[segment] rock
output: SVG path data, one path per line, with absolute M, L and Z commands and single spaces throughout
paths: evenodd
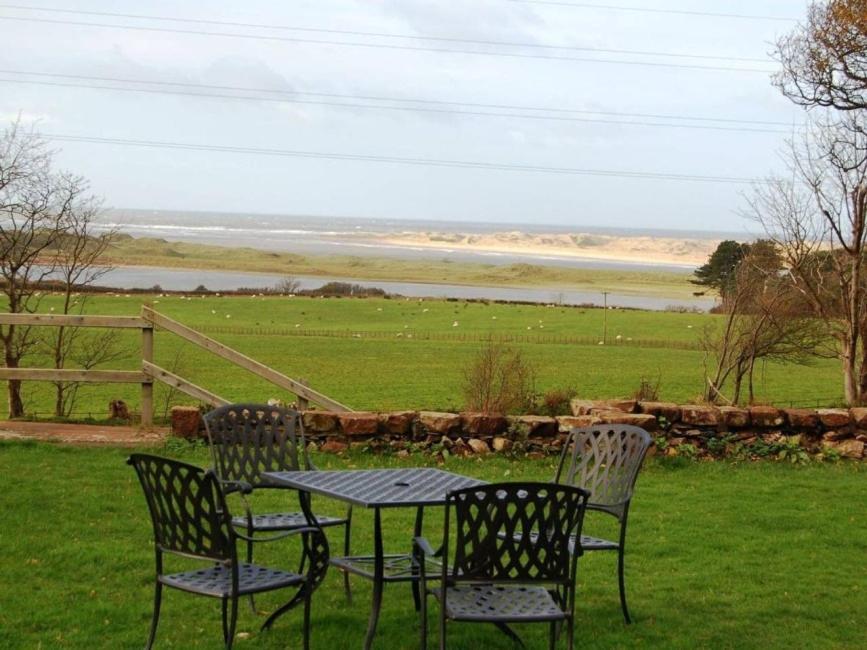
M 336 430 L 338 425 L 338 414 L 333 412 L 325 411 L 308 410 L 302 413 L 302 422 L 306 432 L 325 434 L 330 433 Z
M 637 413 L 638 402 L 633 399 L 612 399 L 608 400 L 596 401 L 596 407 L 610 410 L 619 411 L 625 413 Z
M 772 406 L 750 406 L 749 413 L 753 426 L 763 428 L 777 428 L 785 426 L 786 420 L 784 412 Z
M 348 412 L 346 413 L 340 413 L 338 417 L 342 431 L 345 435 L 349 436 L 372 435 L 378 433 L 379 417 L 376 413 L 360 412 Z
M 592 426 L 600 421 L 597 416 L 591 415 L 583 415 L 581 416 L 560 416 L 556 418 L 561 433 L 567 433 L 574 428 L 583 428 Z
M 507 438 L 501 436 L 493 437 L 492 445 L 495 452 L 505 452 L 510 450 L 513 446 L 513 442 Z
M 681 408 L 677 404 L 669 402 L 640 402 L 638 406 L 638 412 L 652 415 L 658 418 L 662 417 L 666 419 L 668 423 L 674 423 L 679 421 L 681 417 Z
M 464 457 L 469 455 L 471 450 L 467 443 L 461 438 L 456 438 L 453 442 L 450 452 L 454 455 Z
M 849 427 L 851 423 L 850 412 L 845 409 L 818 409 L 817 413 L 822 425 L 827 429 L 839 429 Z
M 822 437 L 823 441 L 827 442 L 831 442 L 843 440 L 847 438 L 851 437 L 851 432 L 845 429 L 841 430 L 828 431 L 824 433 Z
M 348 450 L 348 444 L 339 440 L 332 438 L 330 438 L 320 446 L 320 451 L 327 453 L 333 453 L 338 454 Z
M 749 410 L 732 406 L 722 406 L 718 408 L 720 416 L 720 422 L 727 429 L 734 429 L 745 428 L 750 425 L 752 409 Z
M 656 417 L 648 414 L 634 414 L 615 411 L 609 411 L 596 414 L 600 424 L 616 425 L 616 424 L 636 426 L 644 429 L 647 431 L 652 431 L 656 429 L 658 425 Z
M 468 441 L 468 445 L 476 455 L 484 455 L 489 454 L 491 450 L 486 442 L 477 438 L 470 438 Z
M 867 434 L 857 434 L 855 438 L 856 440 L 867 443 Z
M 697 438 L 702 437 L 703 434 L 701 430 L 697 429 L 690 429 L 682 432 L 685 437 L 690 438 Z
M 198 438 L 203 424 L 202 420 L 201 413 L 198 407 L 190 406 L 175 406 L 171 408 L 171 431 L 174 436 L 190 440 Z
M 859 429 L 867 429 L 867 408 L 861 407 L 850 409 L 850 417 L 855 426 Z
M 781 442 L 783 438 L 782 432 L 777 431 L 761 434 L 762 441 L 769 444 Z
M 379 421 L 384 431 L 390 434 L 404 436 L 408 434 L 411 430 L 413 422 L 418 414 L 414 411 L 399 411 L 401 412 L 384 413 L 379 415 Z
M 842 457 L 859 460 L 864 457 L 865 443 L 855 439 L 850 439 L 837 442 L 832 442 L 827 445 L 829 447 L 836 450 Z
M 793 408 L 784 410 L 790 426 L 795 429 L 815 430 L 819 427 L 820 421 L 819 416 L 815 410 Z
M 575 416 L 589 415 L 591 410 L 597 406 L 594 401 L 575 398 L 569 401 L 572 414 Z
M 519 434 L 525 437 L 552 437 L 558 435 L 558 424 L 554 417 L 526 415 L 522 416 L 510 417 L 509 419 Z
M 699 426 L 718 426 L 720 417 L 719 411 L 715 406 L 695 405 L 686 405 L 681 407 L 681 422 L 688 425 Z
M 461 423 L 461 419 L 459 415 L 452 413 L 423 411 L 418 414 L 418 422 L 428 432 L 446 435 L 460 430 Z
M 410 456 L 410 452 L 406 449 L 401 449 L 396 453 L 396 457 L 402 458 L 406 458 Z
M 680 446 L 686 442 L 686 438 L 682 437 L 675 437 L 667 440 L 669 448 L 674 447 Z
M 506 417 L 501 415 L 488 414 L 475 412 L 466 412 L 460 414 L 461 425 L 463 432 L 469 435 L 477 437 L 491 437 L 501 433 L 507 429 L 508 425 L 508 421 Z

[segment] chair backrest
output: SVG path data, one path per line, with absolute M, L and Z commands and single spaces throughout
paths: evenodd
M 590 492 L 590 503 L 621 518 L 631 498 L 639 470 L 652 440 L 647 431 L 636 426 L 624 425 L 598 425 L 593 427 L 573 429 L 562 451 L 555 481 L 584 488 Z
M 236 548 L 231 534 L 230 518 L 223 491 L 213 473 L 193 465 L 174 460 L 146 454 L 132 454 L 127 461 L 137 472 L 150 511 L 157 548 L 162 551 L 191 557 L 236 563 Z
M 204 417 L 216 471 L 222 480 L 247 482 L 253 487 L 267 486 L 262 479 L 262 473 L 269 471 L 292 471 L 310 468 L 298 412 L 293 410 L 265 404 L 230 404 L 210 411 Z
M 449 583 L 486 581 L 491 582 L 552 583 L 569 584 L 574 581 L 575 565 L 569 553 L 569 535 L 580 535 L 588 495 L 587 491 L 571 486 L 546 483 L 499 483 L 453 491 L 448 495 L 445 525 L 443 580 Z M 453 560 L 451 573 L 446 570 L 449 561 L 450 521 L 453 514 L 455 527 Z

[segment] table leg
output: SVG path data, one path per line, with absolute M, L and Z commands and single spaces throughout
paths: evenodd
M 375 634 L 382 602 L 382 596 L 384 584 L 384 558 L 380 512 L 380 508 L 374 508 L 374 566 L 373 585 L 372 604 L 364 646 L 364 650 L 370 650 Z
M 413 578 L 411 585 L 414 603 L 416 612 L 419 612 L 421 608 L 421 598 L 419 581 L 418 577 L 419 573 L 419 568 L 415 564 L 414 555 L 412 568 Z M 420 506 L 417 510 L 414 528 L 414 538 L 422 536 L 424 507 Z

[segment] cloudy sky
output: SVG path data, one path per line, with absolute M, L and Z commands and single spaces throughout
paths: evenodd
M 514 223 L 600 225 L 743 231 L 752 228 L 736 215 L 745 183 L 735 181 L 763 176 L 780 166 L 776 153 L 802 115 L 769 85 L 771 42 L 806 11 L 795 0 L 614 0 L 543 2 L 531 0 L 294 0 L 287 2 L 55 1 L 25 6 L 75 10 L 63 13 L 0 5 L 0 117 L 4 125 L 20 113 L 48 135 L 204 146 L 202 150 L 58 140 L 61 164 L 90 178 L 95 191 L 115 207 L 234 211 Z M 412 164 L 407 161 L 483 162 L 482 167 Z M 658 177 L 669 174 L 712 178 L 714 182 Z M 695 15 L 688 12 L 741 14 L 753 17 Z M 623 5 L 663 11 L 626 11 Z

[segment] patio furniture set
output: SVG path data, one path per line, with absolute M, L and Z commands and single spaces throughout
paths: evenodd
M 645 430 L 625 425 L 608 425 L 573 430 L 564 446 L 552 483 L 490 483 L 438 469 L 420 468 L 320 471 L 310 462 L 298 412 L 262 404 L 233 404 L 213 410 L 204 417 L 214 464 L 207 470 L 179 461 L 146 454 L 133 454 L 128 461 L 138 473 L 153 523 L 156 563 L 153 615 L 146 648 L 152 648 L 156 635 L 164 586 L 221 600 L 224 643 L 232 648 L 240 599 L 247 596 L 255 612 L 255 594 L 291 588 L 294 595 L 265 619 L 262 629 L 269 629 L 277 618 L 295 607 L 303 607 L 303 644 L 309 649 L 312 596 L 332 566 L 342 573 L 346 599 L 351 602 L 350 574 L 371 580 L 373 596 L 363 648 L 370 649 L 374 640 L 386 583 L 408 582 L 419 617 L 421 648 L 427 647 L 429 598 L 439 601 L 439 648 L 446 648 L 447 621 L 488 622 L 520 644 L 520 639 L 510 625 L 518 623 L 548 623 L 550 649 L 562 635 L 572 649 L 577 560 L 585 551 L 616 550 L 621 607 L 625 622 L 631 622 L 625 594 L 624 563 L 627 518 L 636 478 L 651 439 Z M 384 554 L 381 511 L 387 508 L 415 508 L 415 523 L 406 554 Z M 255 545 L 291 538 L 300 539 L 300 562 L 296 572 L 254 564 Z M 253 513 L 248 496 L 274 488 L 297 493 L 300 512 Z M 373 509 L 373 555 L 352 555 L 350 549 L 353 507 Z M 619 538 L 613 542 L 583 534 L 582 525 L 587 509 L 611 515 L 619 522 Z M 425 508 L 445 506 L 441 543 L 437 549 L 422 535 Z M 313 513 L 311 494 L 347 503 L 345 517 L 327 517 Z M 206 561 L 200 568 L 172 573 L 164 572 L 164 554 Z M 334 555 L 325 532 L 342 529 L 342 556 Z M 226 497 L 234 494 L 242 499 L 244 514 L 232 515 Z M 245 549 L 245 559 L 238 559 L 238 543 Z

